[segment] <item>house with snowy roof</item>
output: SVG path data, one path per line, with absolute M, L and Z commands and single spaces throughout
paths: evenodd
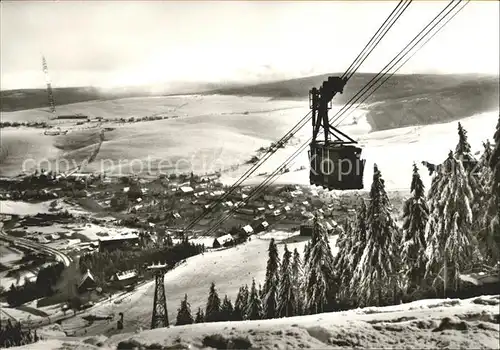
M 94 290 L 97 286 L 97 284 L 95 278 L 88 268 L 87 270 L 80 280 L 80 281 L 77 287 L 79 293 L 82 293 L 88 291 Z

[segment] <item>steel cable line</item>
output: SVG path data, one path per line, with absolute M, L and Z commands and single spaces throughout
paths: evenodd
M 371 93 L 372 94 L 377 90 L 401 68 L 405 64 L 424 46 L 437 34 L 445 27 L 447 23 L 451 21 L 456 15 L 462 11 L 465 6 L 467 6 L 470 0 L 466 0 L 462 7 L 457 11 L 449 18 L 446 21 L 443 25 L 428 38 L 424 42 L 420 47 L 403 61 L 399 68 L 398 68 L 381 82 Z M 338 125 L 344 120 L 357 108 L 370 97 L 367 96 L 359 103 L 357 107 L 349 112 L 345 117 L 340 120 L 337 124 Z M 450 12 L 454 10 L 458 5 L 457 4 Z M 462 2 L 462 0 L 459 0 L 458 3 Z
M 378 44 L 385 36 L 389 31 L 395 23 L 402 15 L 406 10 L 413 0 L 410 0 L 405 3 L 403 7 L 398 9 L 399 6 L 403 4 L 403 1 L 400 1 L 396 7 L 383 24 L 375 34 L 374 37 L 378 35 L 378 34 L 387 23 L 388 29 L 380 33 L 380 37 L 373 47 L 366 53 L 362 59 L 361 58 L 363 51 L 360 53 L 356 59 L 360 58 L 359 64 L 351 71 L 349 71 L 351 67 L 349 67 L 345 74 L 341 77 L 343 78 L 345 77 L 347 82 L 351 78 L 368 57 Z M 392 23 L 388 22 L 390 16 L 397 12 L 400 12 L 396 15 L 396 19 L 392 21 Z M 369 42 L 363 50 L 370 46 L 370 42 Z M 351 66 L 355 63 L 353 62 Z
M 271 147 L 259 161 L 251 167 L 220 197 L 215 201 L 189 224 L 183 231 L 187 231 L 191 229 L 209 212 L 219 204 L 228 198 L 234 191 L 240 185 L 249 177 L 266 161 L 276 152 L 280 145 L 281 145 L 287 141 L 306 124 L 310 121 L 312 112 L 310 110 L 297 124 L 278 141 L 275 143 L 276 147 Z M 350 68 L 355 65 L 356 65 L 355 69 L 343 74 L 343 78 L 348 75 L 352 76 L 359 67 L 392 27 L 396 21 L 400 18 L 403 13 L 408 7 L 412 0 L 406 3 L 401 12 L 399 7 L 403 4 L 403 0 L 401 0 L 382 25 L 351 65 Z M 386 24 L 386 23 L 390 23 L 378 39 L 377 35 Z M 374 42 L 374 45 L 367 54 L 362 53 Z M 363 54 L 365 56 L 360 63 L 356 63 Z M 391 18 L 396 12 L 398 14 L 393 18 Z
M 389 24 L 389 28 L 382 34 L 382 36 L 369 52 L 365 54 L 363 53 L 375 42 L 375 38 L 382 33 L 381 31 L 386 29 L 383 28 L 388 24 L 391 17 L 396 13 L 401 10 L 400 6 L 404 3 L 404 0 L 401 0 L 391 13 L 389 15 L 365 46 L 347 69 L 341 78 L 346 78 L 348 81 L 351 77 L 358 69 L 363 63 L 377 45 L 392 27 L 396 21 L 402 14 L 410 4 L 413 0 L 408 1 L 406 6 L 400 14 L 396 15 L 396 20 Z M 363 54 L 366 57 L 362 58 Z M 358 64 L 359 60 L 361 62 Z M 357 65 L 357 67 L 353 66 Z
M 401 50 L 387 65 L 382 68 L 380 72 L 376 74 L 373 78 L 369 80 L 361 90 L 356 93 L 330 120 L 330 122 L 333 123 L 355 103 L 362 98 L 365 93 L 374 85 L 384 77 L 387 72 L 381 73 L 385 70 L 389 70 L 403 58 L 401 58 L 395 62 L 394 62 L 401 54 L 406 55 L 405 50 L 414 43 L 423 32 L 447 10 L 454 2 L 454 0 L 451 0 L 445 8 L 436 16 Z M 453 8 L 452 11 L 459 4 L 462 0 L 459 0 Z M 414 48 L 416 44 L 414 44 L 410 50 Z M 438 24 L 440 20 L 435 24 Z M 423 39 L 421 38 L 419 41 Z
M 238 205 L 232 209 L 211 228 L 207 233 L 208 234 L 212 233 L 238 209 L 247 203 L 251 199 L 261 193 L 263 189 L 274 182 L 281 175 L 280 172 L 284 169 L 308 146 L 310 142 L 311 138 L 305 143 L 281 165 L 259 185 L 249 194 L 247 198 Z M 391 77 L 396 72 L 429 41 L 454 17 L 467 5 L 470 0 L 467 0 L 467 2 L 435 32 L 411 55 L 388 77 L 377 87 L 377 89 Z M 445 16 L 441 19 L 425 33 L 423 37 L 414 44 L 410 50 L 404 55 L 406 55 L 417 46 L 419 42 L 425 38 L 435 27 L 459 5 L 462 0 L 459 0 L 457 4 L 452 9 L 447 12 Z M 452 0 L 445 8 L 445 9 L 438 14 L 424 29 L 424 30 L 432 24 L 454 1 Z M 377 81 L 377 82 L 381 80 L 386 73 Z M 400 61 L 404 56 L 395 63 Z M 421 31 L 417 36 L 423 32 Z

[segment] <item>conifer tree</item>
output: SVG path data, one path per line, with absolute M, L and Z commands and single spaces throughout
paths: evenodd
M 353 246 L 356 242 L 353 236 L 353 231 L 350 223 L 346 223 L 344 229 L 338 234 L 336 245 L 338 249 L 338 252 L 334 260 L 337 282 L 339 287 L 338 294 L 340 299 L 349 299 L 350 285 L 354 266 L 352 264 L 352 256 Z
M 204 321 L 204 317 L 205 319 L 203 311 L 199 306 L 197 313 L 196 312 L 195 323 L 203 323 Z
M 462 126 L 461 123 L 458 123 L 458 132 L 459 140 L 454 153 L 455 158 L 461 162 L 467 175 L 467 180 L 473 195 L 472 201 L 470 202 L 473 218 L 473 223 L 478 223 L 479 225 L 474 225 L 474 231 L 480 231 L 480 224 L 484 205 L 484 200 L 485 192 L 481 184 L 479 163 L 473 155 L 471 149 L 471 147 L 468 141 L 467 132 Z
M 464 165 L 465 171 L 469 172 L 473 170 L 477 162 L 476 158 L 472 154 L 471 147 L 468 141 L 467 132 L 462 126 L 460 122 L 458 124 L 458 130 L 459 140 L 456 147 L 455 152 L 455 158 L 461 160 Z
M 255 282 L 255 279 L 253 279 L 248 301 L 246 313 L 248 321 L 249 320 L 255 320 L 262 319 L 262 305 L 260 297 L 259 297 Z
M 373 181 L 370 192 L 370 201 L 367 211 L 367 229 L 366 244 L 361 259 L 358 264 L 353 276 L 353 285 L 357 286 L 360 301 L 365 304 L 382 305 L 383 299 L 391 295 L 395 297 L 397 292 L 398 284 L 397 274 L 399 269 L 397 245 L 400 241 L 399 232 L 390 212 L 390 203 L 385 188 L 385 183 L 376 164 L 374 170 Z
M 473 217 L 470 203 L 473 201 L 473 194 L 467 180 L 468 176 L 461 161 L 456 159 L 451 151 L 447 158 L 432 180 L 428 198 L 430 214 L 428 223 L 426 227 L 427 254 L 426 276 L 432 277 L 433 285 L 438 288 L 443 288 L 444 292 L 448 289 L 456 290 L 459 286 L 459 273 L 470 266 L 477 244 L 471 231 Z
M 215 287 L 215 284 L 212 282 L 209 292 L 208 300 L 206 306 L 205 317 L 205 321 L 208 322 L 217 322 L 220 320 L 221 302 Z
M 266 272 L 265 282 L 263 287 L 261 296 L 263 304 L 263 318 L 269 319 L 277 317 L 278 295 L 278 288 L 279 278 L 278 274 L 279 264 L 279 259 L 277 247 L 274 239 L 271 239 L 269 246 L 268 253 L 268 258 Z
M 404 290 L 413 292 L 421 284 L 424 279 L 426 262 L 425 257 L 426 246 L 425 229 L 429 216 L 429 209 L 425 197 L 425 191 L 416 163 L 413 166 L 413 173 L 411 185 L 411 197 L 405 202 L 403 212 L 403 226 L 402 253 L 401 260 L 404 276 Z
M 489 182 L 489 200 L 487 206 L 487 210 L 484 216 L 484 223 L 487 228 L 485 236 L 485 240 L 487 243 L 488 250 L 486 252 L 487 259 L 494 264 L 498 263 L 500 260 L 500 115 L 494 135 L 494 141 L 495 145 L 489 158 L 489 166 L 491 170 L 491 176 Z
M 277 312 L 279 317 L 289 317 L 297 315 L 297 298 L 293 284 L 292 259 L 292 254 L 285 244 L 283 258 L 281 266 L 280 275 L 280 279 L 278 295 L 278 308 Z
M 221 320 L 224 321 L 232 321 L 234 318 L 233 310 L 233 306 L 229 298 L 225 295 L 222 305 L 221 310 Z
M 352 304 L 357 304 L 358 296 L 358 287 L 354 282 L 353 278 L 355 270 L 361 260 L 363 254 L 367 244 L 367 210 L 365 202 L 362 198 L 356 212 L 356 221 L 352 225 L 348 226 L 344 238 L 348 243 L 341 243 L 342 247 L 342 251 L 339 249 L 336 262 L 337 276 L 339 287 L 340 298 Z
M 490 160 L 493 154 L 494 148 L 488 139 L 486 142 L 483 142 L 483 153 L 482 153 L 478 163 L 479 182 L 481 186 L 485 191 L 484 192 L 489 194 L 488 192 L 493 173 L 492 169 L 490 166 Z
M 187 298 L 187 294 L 185 294 L 185 298 L 181 301 L 180 309 L 179 307 L 176 320 L 176 325 L 179 325 L 177 326 L 192 324 L 194 321 L 191 312 L 190 305 L 188 302 Z
M 310 242 L 306 242 L 306 244 L 304 246 L 304 253 L 303 251 L 304 257 L 304 263 L 309 260 L 310 248 Z
M 247 308 L 248 294 L 248 290 L 245 290 L 245 286 L 241 286 L 238 292 L 235 302 L 234 308 L 233 317 L 235 321 L 239 321 L 244 320 L 246 316 L 245 312 Z
M 303 275 L 302 262 L 299 253 L 296 247 L 293 254 L 292 271 L 292 284 L 297 300 L 296 311 L 296 315 L 301 315 L 303 308 L 303 293 L 302 295 L 303 287 Z
M 316 215 L 313 222 L 313 229 L 308 259 L 305 262 L 305 283 L 304 288 L 305 306 L 304 311 L 311 314 L 324 312 L 333 302 L 336 296 L 333 271 L 334 265 L 333 257 L 330 246 L 326 229 L 320 224 Z

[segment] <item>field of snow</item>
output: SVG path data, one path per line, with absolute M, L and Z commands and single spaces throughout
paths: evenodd
M 122 227 L 102 226 L 90 223 L 85 224 L 55 224 L 48 226 L 29 226 L 25 231 L 29 234 L 37 233 L 46 234 L 59 234 L 68 237 L 75 233 L 86 237 L 88 240 L 93 241 L 100 239 L 98 238 L 115 236 L 132 233 L 138 230 Z
M 52 339 L 22 347 L 19 349 L 106 349 L 147 347 L 157 349 L 200 349 L 209 346 L 215 348 L 231 348 L 226 345 L 231 341 L 234 348 L 282 349 L 299 348 L 333 349 L 333 348 L 426 349 L 444 348 L 451 349 L 498 349 L 500 329 L 499 324 L 499 302 L 500 296 L 496 295 L 469 299 L 423 300 L 411 303 L 387 307 L 358 309 L 349 311 L 258 321 L 208 323 L 143 331 L 139 333 L 120 334 L 111 337 L 61 338 Z
M 30 203 L 21 201 L 5 200 L 0 200 L 0 214 L 12 215 L 27 216 L 32 216 L 38 214 L 47 214 L 66 210 L 70 213 L 76 215 L 84 214 L 86 213 L 83 209 L 79 207 L 74 205 L 70 205 L 60 200 L 56 200 L 56 205 L 52 207 L 53 200 L 45 201 L 37 203 Z
M 309 111 L 307 101 L 270 100 L 266 98 L 242 96 L 192 96 L 128 98 L 108 101 L 91 101 L 62 106 L 60 113 L 82 113 L 93 117 L 116 118 L 141 117 L 157 114 L 180 117 L 175 119 L 129 124 L 102 124 L 116 129 L 105 133 L 105 139 L 94 161 L 86 167 L 87 171 L 106 171 L 108 175 L 139 173 L 144 175 L 175 170 L 179 172 L 193 171 L 203 173 L 231 167 L 243 163 L 252 157 L 257 149 L 279 139 Z M 341 121 L 342 130 L 358 140 L 364 149 L 363 156 L 367 161 L 365 184 L 369 186 L 374 163 L 378 164 L 389 189 L 405 189 L 409 186 L 412 162 L 440 162 L 447 156 L 448 150 L 453 149 L 457 141 L 457 122 L 446 123 L 373 132 L 365 117 L 366 111 L 358 109 Z M 79 126 L 71 126 L 68 135 L 44 136 L 42 129 L 3 129 L 0 154 L 0 175 L 15 175 L 38 164 L 60 170 L 77 166 L 93 152 L 99 141 L 99 129 L 79 130 Z M 460 120 L 468 132 L 469 140 L 474 150 L 481 150 L 481 142 L 491 137 L 499 112 L 490 112 Z M 293 139 L 290 146 L 274 154 L 256 173 L 271 172 L 311 136 L 311 128 L 309 122 Z M 35 109 L 22 111 L 2 113 L 2 119 L 24 121 L 49 117 L 43 110 Z M 308 171 L 293 171 L 280 177 L 276 183 L 308 184 Z M 223 181 L 232 184 L 245 170 L 245 166 L 224 175 Z M 307 149 L 294 162 L 291 170 L 308 165 Z M 264 177 L 253 177 L 248 180 L 249 184 L 261 183 Z M 335 108 L 330 112 L 331 117 L 337 112 Z
M 165 275 L 165 289 L 170 320 L 175 320 L 176 314 L 181 301 L 186 293 L 193 310 L 197 310 L 198 306 L 204 308 L 208 295 L 210 284 L 214 282 L 219 294 L 223 298 L 226 293 L 234 301 L 240 286 L 246 284 L 251 285 L 253 277 L 258 284 L 264 281 L 269 241 L 272 236 L 279 240 L 278 247 L 280 256 L 282 256 L 285 242 L 290 250 L 297 248 L 302 255 L 306 239 L 292 235 L 276 232 L 276 234 L 267 234 L 262 237 L 253 236 L 251 241 L 236 247 L 208 252 L 188 259 Z M 149 282 L 134 293 L 118 303 L 112 302 L 104 303 L 101 307 L 93 308 L 89 313 L 102 316 L 124 312 L 124 331 L 133 331 L 140 328 L 148 328 L 151 321 L 151 311 L 154 293 L 154 282 Z M 87 334 L 104 334 L 116 325 L 96 322 L 93 326 L 87 328 Z M 82 332 L 82 322 L 78 319 L 70 319 L 62 323 L 65 330 Z M 336 254 L 335 242 L 337 237 L 332 237 L 330 241 L 334 254 Z

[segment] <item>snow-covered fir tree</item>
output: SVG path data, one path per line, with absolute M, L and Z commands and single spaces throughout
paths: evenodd
M 464 165 L 465 170 L 468 172 L 472 171 L 475 167 L 477 161 L 472 153 L 471 147 L 468 141 L 467 132 L 463 127 L 459 121 L 458 126 L 458 132 L 459 140 L 456 147 L 455 152 L 455 158 L 461 160 Z
M 488 203 L 491 196 L 491 186 L 493 177 L 493 173 L 490 165 L 490 161 L 494 148 L 488 139 L 486 142 L 483 142 L 483 151 L 477 165 L 476 173 L 479 190 L 474 194 L 475 202 L 472 207 L 473 215 L 473 221 L 472 228 L 473 232 L 477 232 L 478 243 L 483 257 L 487 260 L 491 259 L 496 253 L 494 252 L 495 248 L 491 241 L 489 221 L 485 220 L 490 216 L 487 210 L 484 209 L 484 203 Z
M 486 192 L 489 196 L 490 184 L 493 174 L 492 168 L 490 166 L 490 160 L 493 154 L 494 149 L 494 145 L 491 144 L 489 140 L 485 141 L 487 142 L 483 142 L 483 151 L 479 160 L 477 168 L 479 177 L 479 182 L 483 189 L 485 189 L 485 194 Z
M 263 313 L 261 300 L 259 295 L 258 294 L 257 288 L 255 283 L 255 279 L 253 279 L 251 288 L 247 304 L 246 317 L 249 320 L 255 320 L 262 319 L 262 313 Z
M 339 234 L 337 238 L 336 245 L 338 249 L 337 255 L 336 255 L 334 260 L 337 282 L 338 287 L 339 285 L 338 295 L 340 300 L 345 300 L 349 298 L 350 284 L 354 267 L 351 262 L 352 260 L 352 247 L 355 242 L 355 237 L 353 237 L 353 230 L 350 222 L 345 222 L 344 229 Z
M 494 135 L 494 141 L 495 145 L 489 159 L 489 165 L 492 172 L 489 183 L 489 199 L 486 212 L 483 218 L 484 223 L 487 228 L 485 236 L 488 243 L 488 249 L 486 253 L 486 256 L 490 263 L 497 264 L 500 260 L 500 115 L 499 118 Z
M 348 269 L 342 274 L 344 278 L 340 278 L 342 285 L 342 289 L 344 290 L 343 295 L 346 299 L 350 299 L 351 303 L 357 304 L 359 299 L 358 287 L 354 282 L 352 278 L 355 270 L 361 260 L 367 244 L 367 208 L 364 199 L 361 199 L 356 211 L 356 220 L 352 230 L 352 237 L 351 252 L 347 254 L 350 270 Z
M 261 295 L 262 299 L 263 307 L 263 318 L 268 319 L 276 318 L 277 316 L 278 299 L 279 271 L 279 259 L 277 247 L 274 239 L 271 239 L 269 246 L 268 253 L 268 258 L 266 270 L 266 275 L 264 284 Z
M 176 325 L 180 326 L 181 325 L 186 325 L 191 324 L 195 321 L 194 320 L 191 313 L 190 305 L 187 299 L 187 295 L 186 293 L 184 298 L 181 302 L 180 308 L 178 310 L 176 321 Z
M 309 260 L 310 249 L 311 247 L 310 242 L 306 242 L 305 246 L 304 244 L 304 249 L 303 253 L 304 257 L 304 262 L 308 260 Z
M 303 287 L 302 289 L 303 283 L 303 274 L 302 263 L 299 252 L 296 247 L 293 254 L 292 269 L 292 287 L 293 285 L 295 295 L 297 299 L 296 314 L 301 316 L 303 308 L 303 293 L 302 295 Z
M 468 181 L 468 175 L 461 161 L 455 158 L 451 150 L 447 159 L 439 168 L 432 181 L 428 196 L 428 202 L 430 215 L 426 228 L 427 259 L 426 276 L 430 277 L 434 286 L 439 289 L 445 291 L 449 289 L 456 290 L 459 286 L 459 273 L 467 269 L 472 261 L 473 255 L 477 247 L 477 243 L 471 229 L 473 217 L 471 206 L 473 199 L 473 194 Z
M 245 320 L 246 316 L 247 304 L 249 296 L 248 287 L 246 284 L 245 286 L 241 286 L 238 292 L 235 302 L 233 316 L 234 314 L 234 320 L 237 321 Z
M 326 229 L 319 222 L 316 214 L 313 223 L 313 229 L 308 258 L 305 262 L 304 292 L 305 302 L 304 312 L 312 314 L 327 311 L 332 305 L 336 297 L 336 293 L 334 281 L 334 263 L 332 254 Z
M 199 307 L 195 317 L 195 323 L 203 323 L 204 321 L 204 315 L 203 310 Z
M 220 320 L 221 302 L 220 298 L 219 297 L 213 281 L 210 287 L 209 294 L 206 306 L 205 317 L 205 321 L 208 322 L 216 322 Z
M 225 295 L 221 308 L 221 320 L 224 321 L 230 321 L 234 320 L 233 306 L 230 300 L 227 295 Z
M 293 284 L 292 258 L 292 254 L 285 244 L 283 257 L 281 266 L 280 275 L 278 298 L 278 308 L 277 312 L 279 317 L 289 317 L 297 315 L 297 298 Z
M 481 183 L 481 178 L 480 180 L 481 172 L 480 165 L 478 161 L 472 153 L 471 147 L 468 141 L 467 132 L 459 122 L 458 124 L 458 133 L 459 139 L 454 154 L 455 158 L 461 162 L 467 174 L 467 181 L 474 197 L 470 203 L 473 217 L 473 223 L 477 223 L 479 225 L 474 225 L 473 229 L 477 234 L 480 230 L 481 218 L 485 209 L 483 209 L 484 203 L 485 191 Z
M 366 214 L 367 226 L 366 246 L 361 257 L 353 276 L 353 283 L 356 287 L 359 300 L 362 304 L 369 305 L 380 305 L 389 297 L 395 298 L 398 292 L 399 254 L 399 245 L 400 241 L 399 232 L 395 222 L 391 215 L 390 209 L 390 203 L 385 188 L 385 184 L 381 173 L 375 163 L 374 168 L 373 181 L 369 195 L 370 199 Z
M 429 210 L 425 196 L 425 189 L 423 184 L 416 164 L 414 164 L 411 185 L 411 197 L 405 202 L 403 210 L 403 232 L 401 258 L 404 280 L 404 289 L 408 292 L 413 292 L 423 283 L 426 270 L 426 262 L 425 255 L 426 247 L 425 228 L 427 224 L 429 216 Z

